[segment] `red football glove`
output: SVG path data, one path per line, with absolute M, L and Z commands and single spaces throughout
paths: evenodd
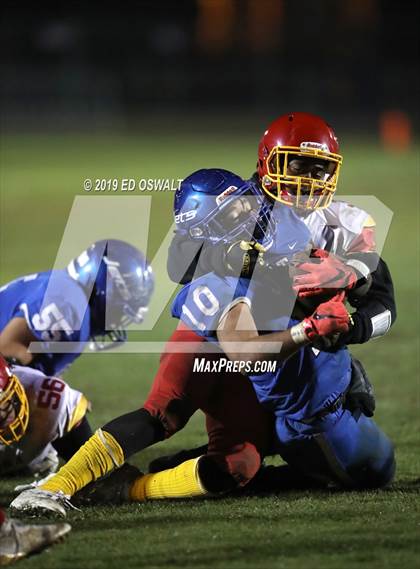
M 357 280 L 357 276 L 356 272 L 352 267 L 347 265 L 336 256 L 321 249 L 314 249 L 311 253 L 310 258 L 302 263 L 295 265 L 294 270 L 292 286 L 299 297 L 308 297 L 331 292 L 331 289 L 340 290 L 350 290 L 356 286 Z
M 317 337 L 329 336 L 338 333 L 347 332 L 349 329 L 350 316 L 346 309 L 344 302 L 345 294 L 341 292 L 327 302 L 320 304 L 312 315 L 302 321 L 303 328 L 306 335 L 309 340 L 313 340 Z

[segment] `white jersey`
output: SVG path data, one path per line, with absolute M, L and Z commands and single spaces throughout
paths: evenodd
M 349 254 L 358 252 L 369 253 L 375 252 L 376 248 L 375 239 L 375 220 L 365 211 L 344 201 L 333 201 L 328 208 L 316 210 L 312 212 L 302 220 L 307 226 L 311 233 L 314 248 L 324 249 L 345 258 Z M 383 336 L 390 329 L 392 322 L 390 309 L 386 309 L 382 312 L 372 316 L 372 338 Z M 359 260 L 351 263 L 363 274 L 368 274 L 373 270 L 371 262 L 369 267 Z M 375 256 L 375 264 L 379 258 Z
M 365 211 L 344 201 L 333 201 L 328 208 L 315 210 L 305 217 L 301 219 L 307 226 L 311 233 L 314 247 L 327 250 L 340 256 L 345 256 L 352 252 L 371 252 L 375 251 L 374 231 L 375 223 L 371 216 Z
M 43 461 L 50 460 L 57 454 L 50 443 L 68 432 L 82 419 L 88 408 L 88 402 L 82 393 L 70 387 L 61 379 L 47 376 L 41 372 L 28 367 L 13 366 L 12 370 L 24 387 L 28 399 L 29 409 L 29 420 L 26 433 L 18 443 L 8 446 L 0 444 L 0 474 L 13 473 L 28 467 L 31 472 L 41 470 L 40 466 Z

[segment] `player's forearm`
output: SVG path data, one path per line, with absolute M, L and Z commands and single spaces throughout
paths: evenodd
M 33 360 L 34 356 L 33 354 L 29 352 L 27 346 L 21 344 L 17 342 L 3 342 L 0 337 L 0 353 L 7 359 L 16 363 L 20 365 L 30 365 Z
M 306 337 L 300 336 L 299 340 L 293 339 L 291 329 L 284 331 L 271 333 L 266 335 L 250 334 L 239 332 L 237 334 L 219 335 L 219 342 L 223 350 L 231 360 L 240 362 L 245 361 L 254 365 L 258 362 L 275 360 L 280 363 L 286 360 L 300 349 L 304 345 L 310 342 Z
M 0 352 L 4 357 L 18 360 L 19 363 L 23 365 L 29 365 L 33 360 L 34 356 L 27 350 L 30 343 L 37 340 L 37 339 L 29 328 L 26 321 L 23 317 L 16 317 L 9 321 L 0 334 Z
M 348 331 L 350 318 L 344 303 L 344 293 L 342 292 L 326 302 L 319 305 L 311 316 L 305 318 L 299 323 L 287 330 L 261 335 L 257 328 L 248 303 L 240 302 L 233 306 L 220 322 L 217 332 L 217 337 L 221 347 L 229 358 L 235 361 L 255 363 L 264 360 L 275 360 L 282 363 L 302 347 L 321 337 L 328 337 L 337 333 Z

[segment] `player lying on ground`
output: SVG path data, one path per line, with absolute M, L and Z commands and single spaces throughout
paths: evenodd
M 58 378 L 45 376 L 42 372 L 27 367 L 15 366 L 8 366 L 4 358 L 0 356 L 0 477 L 19 474 L 34 474 L 44 477 L 58 468 L 58 456 L 67 461 L 92 434 L 86 415 L 89 405 L 88 401 L 82 393 L 69 387 L 65 382 Z
M 145 414 L 140 412 L 134 412 L 115 421 L 104 427 L 102 434 L 102 441 L 98 438 L 94 441 L 89 449 L 85 449 L 91 456 L 90 462 L 82 453 L 78 453 L 79 462 L 73 460 L 72 468 L 65 471 L 64 469 L 60 472 L 58 477 L 53 480 L 58 486 L 53 487 L 46 484 L 41 487 L 45 489 L 56 490 L 60 490 L 70 495 L 95 477 L 92 473 L 92 459 L 95 455 L 102 456 L 105 449 L 108 456 L 108 461 L 102 460 L 103 471 L 99 473 L 99 477 L 112 469 L 115 463 L 118 464 L 124 457 L 124 453 L 116 437 L 122 442 L 121 433 L 121 428 L 126 422 L 126 433 L 130 432 L 132 439 L 128 441 L 131 449 L 139 443 L 135 434 L 139 434 L 138 438 L 144 440 L 145 436 L 145 432 L 153 438 L 153 433 L 151 428 L 144 428 L 144 421 L 143 427 L 140 431 L 135 429 L 141 422 L 141 417 L 145 420 Z M 181 495 L 179 491 L 174 494 L 174 487 L 170 493 L 166 492 L 171 484 L 168 482 L 165 492 L 163 492 L 164 485 L 156 484 L 155 480 L 164 480 L 164 478 L 158 478 L 145 476 L 140 478 L 141 482 L 136 485 L 137 491 L 137 496 L 141 499 L 148 497 L 163 497 L 168 496 Z M 16 507 L 24 509 L 32 506 L 49 509 L 52 501 L 61 499 L 58 494 L 50 495 L 44 493 L 44 496 L 37 494 L 28 495 L 19 497 L 14 503 Z M 175 399 L 168 402 L 169 403 L 179 403 L 179 406 L 173 405 L 171 411 L 169 409 L 169 404 L 167 409 L 163 408 L 162 411 L 166 412 L 166 418 L 170 420 L 165 423 L 170 424 L 171 415 L 173 420 L 179 418 L 179 408 L 189 402 L 181 399 Z M 203 488 L 200 488 L 201 484 L 197 486 L 197 466 L 204 461 L 201 460 L 192 462 L 188 465 L 189 469 L 190 478 L 201 491 L 198 493 L 203 493 Z M 328 412 L 332 412 L 337 406 L 341 407 L 342 397 L 338 403 L 335 401 L 325 407 Z M 180 471 L 173 471 L 175 472 L 163 474 L 163 476 L 169 476 L 169 481 L 174 479 Z M 110 431 L 113 431 L 118 423 L 119 429 L 119 433 L 114 433 L 115 437 L 110 436 Z M 86 476 L 81 482 L 80 472 L 84 472 L 86 469 Z M 149 490 L 153 495 L 153 489 L 157 491 L 153 496 L 147 494 Z M 375 480 L 372 484 L 380 484 L 384 482 Z M 294 346 L 289 345 L 287 348 L 293 350 Z M 127 428 L 131 421 L 131 431 Z M 352 480 L 346 480 L 348 482 L 355 484 Z M 177 364 L 182 364 L 181 358 Z M 185 479 L 185 470 L 182 477 Z M 126 448 L 127 441 L 123 443 Z M 184 492 L 182 495 L 186 495 L 184 486 Z M 88 463 L 89 469 L 85 468 Z M 345 314 L 347 318 L 347 312 L 344 310 Z M 135 416 L 135 422 L 132 421 Z M 360 479 L 356 482 L 360 483 Z M 32 499 L 34 503 L 31 504 Z
M 111 239 L 96 242 L 69 263 L 67 269 L 42 272 L 18 278 L 0 288 L 0 302 L 2 309 L 0 316 L 0 352 L 12 362 L 33 367 L 48 375 L 56 375 L 73 362 L 83 351 L 85 342 L 91 342 L 94 349 L 98 350 L 117 346 L 126 339 L 126 328 L 132 323 L 142 322 L 153 291 L 154 281 L 150 265 L 140 251 L 126 242 Z M 48 352 L 48 342 L 74 342 L 76 347 L 71 353 Z M 27 350 L 31 342 L 43 342 L 45 347 L 43 353 L 33 354 Z
M 12 519 L 8 519 L 4 511 L 0 508 L 0 566 L 11 564 L 33 553 L 39 552 L 57 541 L 62 539 L 71 529 L 70 525 L 66 523 L 58 523 L 45 525 L 25 524 Z

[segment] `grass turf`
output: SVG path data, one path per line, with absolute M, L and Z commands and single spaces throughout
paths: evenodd
M 45 568 L 166 567 L 303 568 L 322 567 L 414 567 L 418 560 L 420 527 L 418 512 L 420 481 L 418 448 L 419 444 L 418 316 L 418 175 L 415 152 L 386 154 L 372 143 L 353 140 L 343 147 L 345 159 L 340 187 L 340 194 L 374 194 L 395 212 L 384 253 L 394 277 L 399 311 L 398 321 L 386 338 L 352 349 L 365 364 L 376 388 L 378 403 L 376 419 L 395 442 L 398 465 L 397 479 L 391 489 L 380 492 L 289 492 L 275 497 L 229 498 L 203 501 L 159 502 L 115 508 L 96 508 L 69 515 L 74 530 L 67 541 L 44 554 L 21 562 L 20 566 Z M 245 176 L 250 174 L 255 160 L 255 137 L 213 133 L 202 140 L 186 132 L 163 139 L 151 136 L 75 136 L 3 136 L 0 156 L 1 242 L 1 283 L 20 275 L 52 266 L 74 196 L 83 194 L 82 185 L 84 178 L 178 178 L 201 166 L 225 166 Z M 91 421 L 94 428 L 124 411 L 133 409 L 144 400 L 158 363 L 158 355 L 115 354 L 83 355 L 64 376 L 73 385 L 83 390 L 94 403 Z M 202 418 L 197 414 L 182 433 L 138 455 L 132 462 L 145 469 L 150 458 L 204 441 Z M 153 196 L 149 257 L 153 255 L 169 226 L 173 194 L 156 192 Z M 162 317 L 152 337 L 164 340 L 175 325 L 169 316 Z M 0 502 L 7 506 L 15 480 L 1 480 Z

